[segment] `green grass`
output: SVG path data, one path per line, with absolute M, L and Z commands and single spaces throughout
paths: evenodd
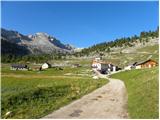
M 128 65 L 129 64 L 136 62 L 147 60 L 149 58 L 150 58 L 156 61 L 157 63 L 159 60 L 159 45 L 155 45 L 151 46 L 148 46 L 137 49 L 136 50 L 135 52 L 131 53 L 120 53 L 117 51 L 118 53 L 111 53 L 108 55 L 102 58 L 108 62 L 110 62 L 123 68 L 124 67 Z
M 10 69 L 10 65 L 4 65 L 6 66 L 2 66 L 2 74 L 6 74 L 9 75 L 13 74 L 20 75 L 37 75 L 42 76 L 40 75 L 45 76 L 60 76 L 58 75 L 62 76 L 66 74 L 67 73 L 71 73 L 76 75 L 77 77 L 78 75 L 79 74 L 84 73 L 84 72 L 89 75 L 90 75 L 92 74 L 91 69 L 92 68 L 81 67 L 75 68 L 67 67 L 63 67 L 62 66 L 63 70 L 56 70 L 55 68 L 51 68 L 46 70 L 40 71 L 11 71 Z
M 157 53 L 159 49 L 159 45 L 157 44 L 158 45 L 148 46 L 144 47 L 136 50 L 140 52 L 144 52 L 155 53 L 153 52 Z
M 68 104 L 73 101 L 94 90 L 100 87 L 108 82 L 106 79 L 94 80 L 90 77 L 82 76 L 76 76 L 77 73 L 81 73 L 85 70 L 82 66 L 82 68 L 71 68 L 67 67 L 62 71 L 58 71 L 54 69 L 50 69 L 40 72 L 40 73 L 36 71 L 10 71 L 9 69 L 9 65 L 5 65 L 5 68 L 2 64 L 2 77 L 1 81 L 2 101 L 1 100 L 2 105 L 1 106 L 2 118 L 5 118 L 5 113 L 9 111 L 12 111 L 13 115 L 7 118 L 40 118 L 61 107 Z M 62 74 L 68 73 L 69 72 L 75 73 L 75 75 L 71 76 L 66 76 Z
M 139 118 L 148 119 L 159 118 L 159 102 L 158 104 L 159 98 L 159 92 L 158 74 L 158 68 L 156 67 L 157 68 L 147 69 L 135 70 L 127 71 L 119 73 L 112 75 L 113 78 L 117 78 L 122 80 L 124 81 L 127 88 L 128 96 L 128 108 L 129 116 L 134 119 L 134 118 L 141 119 Z
M 141 54 L 137 53 L 124 53 L 120 54 L 116 53 L 118 54 L 111 54 L 112 58 L 110 58 L 104 57 L 105 61 L 107 61 L 119 66 L 119 67 L 123 67 L 122 68 L 128 65 L 129 64 L 136 62 L 144 61 L 148 59 L 150 57 L 157 62 L 160 60 L 158 59 L 159 57 L 158 53 L 154 54 L 150 53 L 151 54 L 139 53 Z

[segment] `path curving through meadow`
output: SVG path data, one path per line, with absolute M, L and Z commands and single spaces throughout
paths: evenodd
M 97 89 L 91 93 L 87 95 L 84 96 L 78 100 L 75 101 L 68 105 L 63 107 L 56 111 L 42 118 L 43 119 L 49 119 L 60 118 L 65 119 L 63 118 L 74 119 L 79 119 L 83 118 L 94 119 L 107 119 L 112 118 L 117 119 L 128 118 L 127 107 L 127 94 L 125 86 L 123 81 L 116 79 L 108 78 L 110 82 L 102 87 Z

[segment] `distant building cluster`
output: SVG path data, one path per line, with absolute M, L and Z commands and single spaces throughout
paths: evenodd
M 91 65 L 93 69 L 98 71 L 103 74 L 107 74 L 111 72 L 114 72 L 120 70 L 122 69 L 117 66 L 112 64 L 113 63 L 108 63 L 101 60 L 103 59 L 99 58 L 96 58 L 92 61 L 92 65 Z
M 91 66 L 93 70 L 96 70 L 103 74 L 107 74 L 112 73 L 118 71 L 123 69 L 119 67 L 115 65 L 114 65 L 110 62 L 105 62 L 100 58 L 94 58 L 92 62 L 92 65 Z M 135 62 L 131 64 L 127 65 L 129 66 L 124 67 L 123 71 L 124 70 L 128 70 L 137 69 L 147 68 L 151 68 L 157 66 L 158 64 L 157 62 L 151 59 L 148 60 L 139 62 Z
M 12 64 L 10 68 L 12 70 L 28 70 L 29 68 L 27 65 L 23 64 Z
M 138 69 L 147 68 L 151 68 L 156 66 L 159 64 L 157 62 L 151 59 L 147 60 L 139 62 L 135 62 L 129 65 L 124 68 L 125 70 Z
M 44 63 L 40 66 L 36 66 L 29 68 L 28 65 L 24 64 L 11 64 L 10 70 L 30 70 L 28 69 L 37 70 L 41 70 L 39 71 L 46 69 L 51 68 L 51 64 L 50 64 L 47 62 Z

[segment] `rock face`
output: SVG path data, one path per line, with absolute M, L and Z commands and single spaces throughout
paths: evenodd
M 46 54 L 58 52 L 59 53 L 69 53 L 73 52 L 73 48 L 74 49 L 71 45 L 66 45 L 62 43 L 54 37 L 49 35 L 46 33 L 40 32 L 33 35 L 23 35 L 16 31 L 9 30 L 3 29 L 1 29 L 1 40 L 9 42 L 15 44 L 19 46 L 22 46 L 33 54 L 39 54 L 43 53 Z M 3 45 L 2 48 L 3 50 Z

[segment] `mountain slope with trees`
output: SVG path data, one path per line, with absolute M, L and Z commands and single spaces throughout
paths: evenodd
M 4 45 L 3 43 L 2 49 L 3 51 L 3 47 L 7 46 L 8 42 L 13 43 L 18 45 L 15 46 L 22 46 L 29 50 L 31 54 L 46 54 L 58 52 L 63 53 L 70 53 L 73 49 L 73 47 L 68 44 L 66 45 L 60 42 L 61 41 L 52 36 L 47 34 L 47 33 L 40 32 L 36 33 L 33 35 L 24 35 L 16 31 L 11 30 L 7 30 L 2 28 L 1 31 L 1 39 L 7 41 Z M 9 47 L 8 48 L 9 50 Z
M 109 61 L 119 65 L 123 62 L 127 65 L 129 61 L 131 62 L 141 58 L 145 59 L 151 56 L 157 60 L 158 59 L 157 54 L 153 55 L 149 55 L 137 54 L 122 54 L 125 53 L 134 53 L 132 52 L 138 53 L 142 48 L 146 49 L 152 47 L 154 52 L 158 52 L 157 45 L 158 45 L 159 27 L 156 27 L 158 28 L 154 31 L 145 32 L 145 31 L 141 32 L 139 36 L 135 35 L 130 37 L 125 37 L 108 42 L 105 42 L 91 46 L 91 47 L 76 51 L 77 50 L 73 47 L 69 45 L 62 45 L 60 41 L 58 40 L 54 40 L 57 38 L 52 37 L 45 33 L 38 33 L 34 35 L 28 35 L 27 37 L 15 31 L 3 31 L 1 35 L 2 46 L 1 49 L 2 55 L 1 53 L 2 62 L 6 63 L 13 62 L 21 62 L 19 61 L 26 62 L 37 62 L 35 63 L 44 62 L 50 60 L 56 60 L 72 58 L 79 58 L 86 57 L 90 58 L 96 57 L 105 56 L 107 61 Z M 61 46 L 61 50 L 57 49 L 55 49 L 55 46 Z M 54 49 L 50 48 L 51 44 L 55 44 Z M 41 50 L 45 50 L 46 52 L 41 52 Z M 50 45 L 45 46 L 49 43 Z M 47 51 L 52 51 L 51 53 Z M 130 58 L 136 58 L 134 59 L 130 60 L 132 59 Z M 36 56 L 33 54 L 34 52 Z M 146 53 L 146 51 L 143 52 Z M 63 49 L 65 48 L 66 50 Z M 71 52 L 66 52 L 69 51 Z
M 50 59 L 59 59 L 64 55 L 70 54 L 73 52 L 74 48 L 74 47 L 68 44 L 64 44 L 62 43 L 57 39 L 56 38 L 45 33 L 40 32 L 33 35 L 24 35 L 16 31 L 11 30 L 7 30 L 2 28 L 1 31 L 1 54 L 2 62 L 9 62 L 28 61 L 33 61 L 37 62 L 42 61 L 46 61 Z
M 136 46 L 137 43 L 141 43 L 144 44 L 148 42 L 152 39 L 160 37 L 159 36 L 159 27 L 156 27 L 158 28 L 154 31 L 144 32 L 146 31 L 141 32 L 139 36 L 135 35 L 130 37 L 125 37 L 118 39 L 113 40 L 115 41 L 105 42 L 98 44 L 92 46 L 88 48 L 84 48 L 82 51 L 78 52 L 77 51 L 74 55 L 78 57 L 84 56 L 88 56 L 92 54 L 92 53 L 99 54 L 102 52 L 106 52 L 108 53 L 112 51 L 112 48 L 117 48 L 132 47 Z

